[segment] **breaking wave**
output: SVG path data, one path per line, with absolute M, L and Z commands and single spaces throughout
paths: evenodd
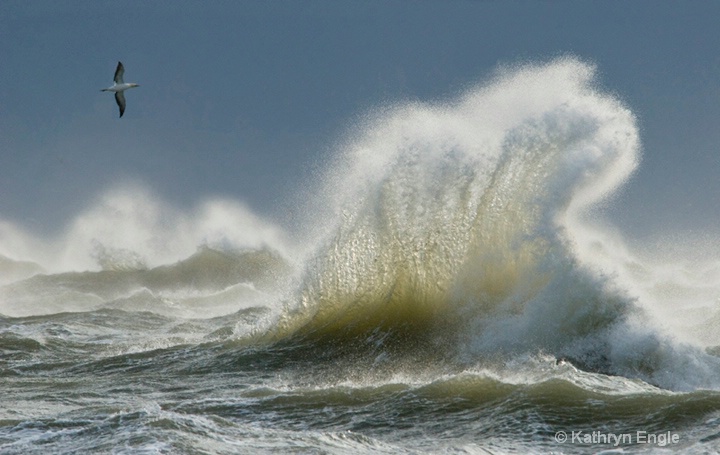
M 271 336 L 308 339 L 345 351 L 365 350 L 375 356 L 412 354 L 422 364 L 446 361 L 485 365 L 529 355 L 548 355 L 587 370 L 637 378 L 671 389 L 716 388 L 719 361 L 699 348 L 682 344 L 649 323 L 647 309 L 638 304 L 626 272 L 629 255 L 613 262 L 596 245 L 610 246 L 610 236 L 591 223 L 599 205 L 630 177 L 639 160 L 639 137 L 635 117 L 619 100 L 597 90 L 592 66 L 568 57 L 545 65 L 527 65 L 500 71 L 495 78 L 448 103 L 395 105 L 365 119 L 328 172 L 321 202 L 328 209 L 318 218 L 320 244 L 307 262 L 302 283 Z

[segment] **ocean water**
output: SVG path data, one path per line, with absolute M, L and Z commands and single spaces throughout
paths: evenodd
M 38 237 L 9 222 L 0 222 L 0 454 L 94 453 L 201 454 L 268 453 L 715 453 L 720 451 L 720 263 L 713 258 L 685 259 L 662 244 L 636 252 L 603 215 L 603 209 L 640 164 L 641 145 L 635 116 L 620 100 L 596 87 L 593 66 L 569 57 L 546 63 L 508 67 L 450 101 L 385 105 L 357 120 L 306 192 L 303 218 L 292 232 L 254 214 L 239 201 L 213 199 L 191 210 L 177 210 L 137 183 L 112 187 L 53 238 Z

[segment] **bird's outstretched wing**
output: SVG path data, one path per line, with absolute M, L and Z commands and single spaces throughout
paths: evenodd
M 118 62 L 114 77 L 114 82 L 117 84 L 121 84 L 123 83 L 124 67 L 122 63 Z
M 122 117 L 124 113 L 126 105 L 126 101 L 124 95 L 122 91 L 117 91 L 119 92 L 115 92 L 115 99 L 118 106 L 119 107 L 120 117 Z

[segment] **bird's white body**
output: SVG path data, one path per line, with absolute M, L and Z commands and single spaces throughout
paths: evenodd
M 101 91 L 121 92 L 130 88 L 136 87 L 140 86 L 138 84 L 134 83 L 123 83 L 119 84 L 113 84 L 113 86 L 106 88 Z
M 116 101 L 120 111 L 120 117 L 122 117 L 125 111 L 126 103 L 124 95 L 124 91 L 130 88 L 139 87 L 139 84 L 133 83 L 125 83 L 123 79 L 124 71 L 124 67 L 121 62 L 118 62 L 114 77 L 114 84 L 110 87 L 109 87 L 100 91 L 107 91 L 114 92 Z

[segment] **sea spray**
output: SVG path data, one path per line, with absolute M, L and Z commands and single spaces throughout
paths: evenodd
M 314 256 L 307 262 L 303 281 L 277 328 L 276 336 L 299 336 L 355 346 L 366 345 L 375 353 L 383 345 L 389 352 L 430 350 L 436 361 L 457 360 L 483 362 L 532 353 L 547 353 L 592 371 L 635 376 L 672 388 L 711 384 L 716 367 L 714 359 L 699 360 L 701 379 L 693 380 L 693 373 L 681 373 L 682 379 L 670 381 L 661 369 L 676 363 L 665 356 L 704 355 L 691 349 L 677 353 L 671 340 L 632 325 L 641 311 L 630 291 L 615 281 L 617 270 L 594 261 L 584 244 L 589 212 L 631 176 L 639 160 L 639 138 L 634 116 L 619 100 L 596 89 L 593 66 L 566 57 L 544 65 L 529 64 L 501 72 L 494 80 L 468 91 L 453 102 L 441 104 L 410 103 L 382 111 L 355 132 L 329 170 L 321 196 L 334 212 L 334 223 L 325 216 L 318 219 L 325 229 Z M 628 352 L 643 352 L 642 359 Z
M 122 267 L 140 268 L 155 267 L 185 259 L 194 254 L 199 247 L 206 246 L 217 249 L 272 249 L 286 257 L 290 256 L 290 244 L 284 230 L 274 223 L 256 214 L 242 202 L 219 198 L 210 198 L 184 210 L 163 200 L 149 187 L 136 181 L 127 181 L 112 185 L 96 198 L 92 204 L 55 232 L 46 236 L 33 235 L 21 227 L 8 222 L 0 222 L 0 253 L 12 258 L 34 261 L 52 273 Z

